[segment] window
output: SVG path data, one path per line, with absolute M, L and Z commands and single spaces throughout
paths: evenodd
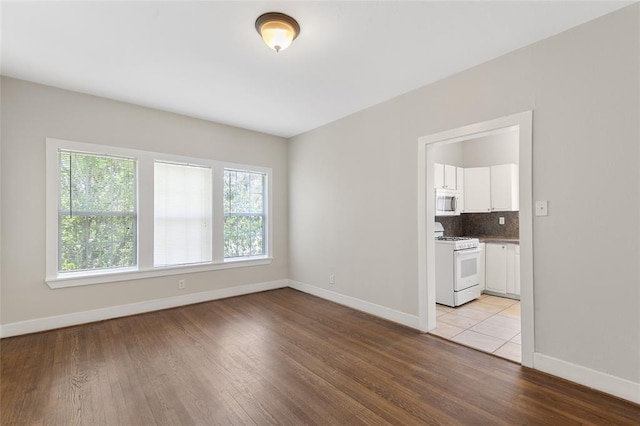
M 224 174 L 224 258 L 257 256 L 264 254 L 265 232 L 265 174 L 245 171 L 225 169 Z
M 271 260 L 269 186 L 271 170 L 266 168 L 114 147 L 51 139 L 47 139 L 46 281 L 51 288 L 65 287 L 229 268 L 269 264 Z
M 154 169 L 154 266 L 210 262 L 212 258 L 212 252 L 211 248 L 212 238 L 211 230 L 212 204 L 211 182 L 212 176 L 210 168 L 190 165 L 155 162 Z
M 66 151 L 59 151 L 59 172 L 58 249 L 58 271 L 82 271 L 135 266 L 137 261 L 136 233 L 136 162 L 132 159 L 95 155 Z

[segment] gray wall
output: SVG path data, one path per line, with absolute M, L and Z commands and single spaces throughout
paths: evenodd
M 1 324 L 65 314 L 242 285 L 288 278 L 288 192 L 287 155 L 288 143 L 285 139 L 123 103 L 3 77 L 1 81 L 2 89 L 2 165 L 1 172 L 2 194 L 2 251 Z M 177 290 L 177 278 L 173 276 L 51 290 L 44 281 L 45 273 L 45 141 L 47 137 L 123 147 L 269 167 L 273 169 L 273 261 L 271 265 L 188 274 L 187 290 Z
M 612 14 L 291 139 L 289 152 L 290 192 L 290 279 L 412 314 L 418 315 L 417 157 L 418 137 L 523 111 L 533 110 L 533 200 L 549 200 L 549 217 L 533 218 L 536 352 L 635 382 L 640 382 L 640 248 L 640 163 L 639 98 L 640 6 L 636 4 Z M 624 208 L 613 211 L 600 203 L 604 193 L 608 199 L 624 200 Z M 623 233 L 611 232 L 612 221 L 625 224 Z M 328 285 L 328 274 L 335 274 L 336 285 Z

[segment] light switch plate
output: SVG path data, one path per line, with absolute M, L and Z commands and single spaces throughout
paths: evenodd
M 504 225 L 505 223 L 505 218 L 503 217 L 499 217 L 499 223 L 500 225 Z
M 538 216 L 548 216 L 548 201 L 544 200 L 545 201 L 536 201 L 535 208 L 535 215 Z

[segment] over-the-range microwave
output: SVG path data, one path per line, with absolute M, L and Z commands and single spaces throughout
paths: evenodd
M 459 200 L 460 194 L 456 191 L 439 189 L 435 191 L 435 216 L 445 216 L 460 215 Z

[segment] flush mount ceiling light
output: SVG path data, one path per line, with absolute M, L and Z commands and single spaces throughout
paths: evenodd
M 300 27 L 296 20 L 289 16 L 278 12 L 269 12 L 258 17 L 255 23 L 255 28 L 269 47 L 278 52 L 286 49 L 298 35 L 300 31 Z

